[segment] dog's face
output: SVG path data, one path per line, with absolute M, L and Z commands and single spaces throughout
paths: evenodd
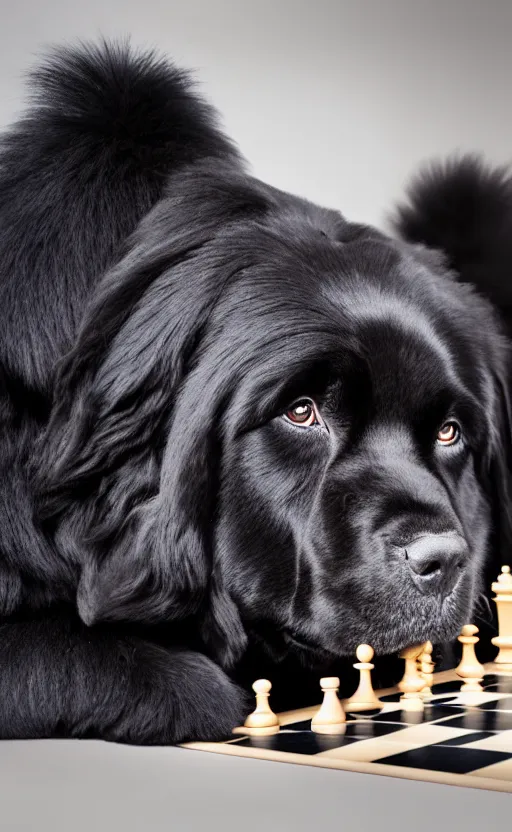
M 470 616 L 479 589 L 491 524 L 491 497 L 500 487 L 498 470 L 506 425 L 500 385 L 504 364 L 503 347 L 488 305 L 445 274 L 436 257 L 401 245 L 368 228 L 348 225 L 339 215 L 276 193 L 243 176 L 219 182 L 217 169 L 202 181 L 196 169 L 173 183 L 172 193 L 142 223 L 127 257 L 106 276 L 90 308 L 75 349 L 62 368 L 54 412 L 43 449 L 41 515 L 60 518 L 55 537 L 64 558 L 79 567 L 78 608 L 84 620 L 113 619 L 159 621 L 199 614 L 205 639 L 223 664 L 233 663 L 245 647 L 247 630 L 266 640 L 271 650 L 297 651 L 308 660 L 323 655 L 352 654 L 359 643 L 368 642 L 381 654 L 427 639 L 437 642 L 453 638 Z
M 258 278 L 248 273 L 233 295 L 225 337 L 245 369 L 242 383 L 247 389 L 241 423 L 224 451 L 214 557 L 220 562 L 225 583 L 249 625 L 271 635 L 275 647 L 278 629 L 283 648 L 313 656 L 318 650 L 351 655 L 365 641 L 384 654 L 427 639 L 440 643 L 455 637 L 470 615 L 480 583 L 490 526 L 490 510 L 481 479 L 495 427 L 492 422 L 493 393 L 485 365 L 490 356 L 480 332 L 490 322 L 471 318 L 470 303 L 446 277 L 435 276 L 427 267 L 382 238 L 379 242 L 363 229 L 355 239 L 336 245 L 313 235 L 292 258 L 281 257 L 280 268 L 250 302 Z M 244 345 L 234 330 L 243 333 Z

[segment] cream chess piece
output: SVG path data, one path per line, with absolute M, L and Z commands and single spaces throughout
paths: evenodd
M 461 661 L 456 670 L 457 675 L 465 681 L 461 687 L 461 692 L 474 693 L 480 693 L 483 689 L 481 683 L 484 676 L 484 667 L 477 659 L 474 646 L 478 643 L 479 639 L 476 635 L 479 631 L 475 625 L 465 625 L 462 630 L 458 640 L 462 645 L 462 656 Z
M 417 662 L 418 657 L 424 652 L 424 644 L 409 647 L 405 649 L 400 653 L 400 657 L 405 660 L 405 671 L 404 676 L 398 686 L 399 689 L 403 694 L 400 700 L 403 710 L 412 712 L 424 710 L 424 704 L 420 694 L 425 687 L 425 681 L 420 675 L 418 671 Z
M 499 652 L 494 661 L 497 666 L 496 671 L 512 672 L 512 578 L 510 566 L 503 566 L 497 581 L 492 584 L 492 589 L 495 594 L 494 600 L 497 606 L 499 635 L 492 639 L 492 643 L 499 648 Z
M 311 730 L 316 733 L 323 734 L 335 734 L 344 733 L 345 729 L 346 716 L 341 702 L 337 694 L 339 689 L 340 681 L 338 677 L 325 677 L 320 680 L 320 685 L 324 695 L 322 705 L 311 721 Z
M 235 728 L 232 733 L 254 736 L 270 736 L 278 733 L 280 729 L 278 717 L 272 711 L 269 704 L 269 696 L 272 685 L 269 680 L 261 679 L 254 682 L 252 687 L 256 695 L 256 708 L 247 718 L 243 727 Z
M 425 681 L 425 686 L 420 694 L 423 701 L 429 701 L 432 697 L 432 686 L 434 678 L 434 670 L 435 664 L 432 659 L 433 646 L 431 642 L 429 641 L 425 643 L 423 651 L 419 657 L 420 667 L 419 665 L 420 677 Z
M 371 674 L 371 670 L 375 667 L 371 662 L 375 652 L 371 646 L 364 644 L 357 647 L 356 656 L 359 661 L 352 666 L 356 669 L 360 671 L 360 678 L 359 685 L 355 693 L 349 699 L 345 701 L 345 710 L 352 712 L 359 712 L 378 709 L 382 708 L 382 704 L 376 696 L 372 687 Z

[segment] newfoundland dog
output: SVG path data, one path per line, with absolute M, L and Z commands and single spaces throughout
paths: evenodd
M 367 642 L 382 656 L 426 639 L 445 645 L 468 622 L 509 538 L 510 429 L 507 332 L 484 292 L 507 307 L 497 265 L 512 237 L 512 193 L 504 173 L 489 171 L 470 159 L 427 173 L 413 187 L 410 203 L 398 211 L 398 240 L 252 178 L 237 150 L 218 128 L 215 112 L 193 90 L 188 76 L 164 60 L 115 44 L 56 50 L 32 77 L 32 107 L 1 139 L 0 182 L 0 737 L 82 736 L 138 743 L 165 743 L 221 737 L 244 718 L 249 702 L 237 674 L 254 645 L 276 665 L 290 657 L 306 668 L 324 666 Z

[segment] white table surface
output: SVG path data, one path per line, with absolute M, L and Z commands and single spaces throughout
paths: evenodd
M 403 829 L 413 832 L 439 832 L 446 829 L 473 832 L 509 828 L 512 815 L 512 795 L 302 766 L 224 756 L 175 748 L 141 748 L 90 741 L 22 741 L 0 743 L 0 832 L 126 832 L 191 832 L 230 831 L 329 832 L 330 828 L 346 832 L 396 832 Z

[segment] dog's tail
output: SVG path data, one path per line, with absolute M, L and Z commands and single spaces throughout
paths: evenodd
M 487 295 L 501 311 L 512 329 L 512 174 L 506 167 L 490 167 L 478 156 L 469 155 L 431 165 L 420 172 L 413 180 L 407 192 L 408 202 L 399 206 L 394 217 L 394 226 L 401 236 L 410 242 L 419 243 L 443 251 L 448 264 L 463 281 L 475 285 L 479 291 Z
M 35 123 L 43 135 L 42 144 L 55 153 L 82 150 L 89 160 L 105 166 L 109 163 L 122 170 L 125 174 L 146 172 L 151 176 L 166 174 L 171 168 L 204 156 L 236 156 L 236 149 L 218 128 L 216 111 L 194 91 L 194 83 L 188 73 L 151 51 L 137 51 L 127 42 L 102 41 L 98 44 L 82 44 L 76 47 L 60 47 L 51 52 L 43 63 L 31 73 L 33 110 L 21 125 L 22 131 Z
M 177 168 L 209 156 L 229 164 L 242 165 L 238 151 L 219 129 L 216 113 L 194 90 L 190 75 L 151 52 L 138 52 L 127 43 L 103 43 L 55 49 L 30 76 L 31 105 L 25 115 L 0 138 L 0 289 L 7 284 L 12 308 L 8 317 L 18 328 L 5 336 L 23 344 L 21 350 L 28 356 L 22 371 L 36 381 L 45 377 L 51 364 L 70 347 L 91 284 L 116 260 L 124 240 L 163 194 L 168 178 Z M 30 301 L 31 317 L 27 314 L 27 297 Z
M 31 194 L 36 197 L 37 182 L 47 186 L 53 178 L 54 190 L 60 183 L 63 194 L 79 193 L 81 189 L 96 187 L 99 196 L 117 198 L 125 212 L 130 210 L 131 194 L 137 195 L 138 211 L 149 206 L 164 186 L 167 175 L 178 167 L 207 156 L 241 161 L 234 146 L 219 129 L 216 111 L 197 94 L 189 74 L 153 52 L 138 52 L 128 44 L 103 41 L 99 45 L 85 44 L 55 49 L 29 76 L 31 107 L 25 116 L 1 140 L 2 189 L 4 193 L 11 179 L 18 187 L 30 177 Z

